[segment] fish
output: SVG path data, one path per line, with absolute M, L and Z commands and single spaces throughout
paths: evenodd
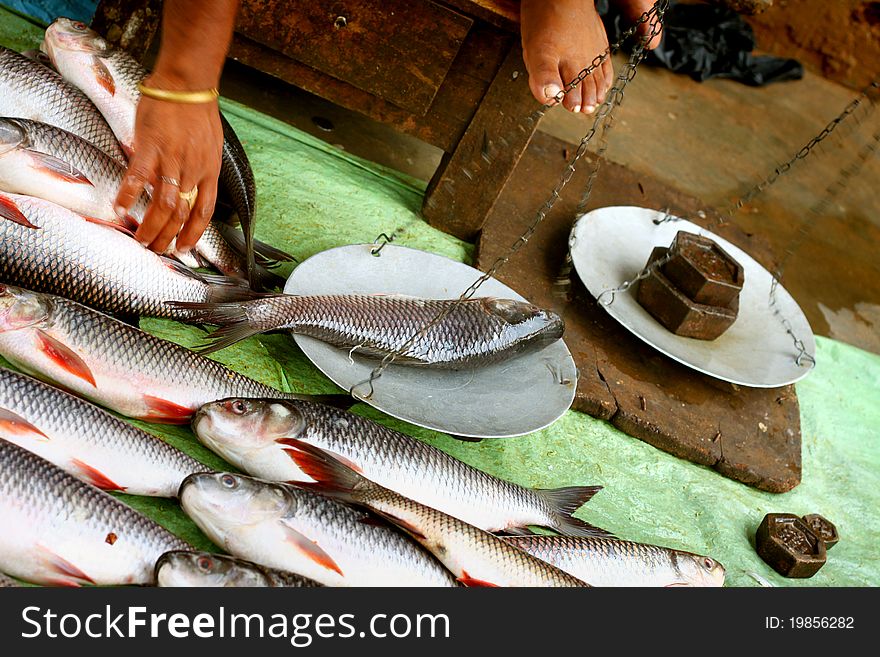
M 190 473 L 210 471 L 208 467 L 154 436 L 125 422 L 84 400 L 28 376 L 0 367 L 0 437 L 38 455 L 80 479 L 102 489 L 154 497 L 176 497 L 181 482 Z
M 251 562 L 233 557 L 202 552 L 173 551 L 161 556 L 156 565 L 156 575 L 157 585 L 161 587 L 318 587 L 322 585 L 303 576 L 285 571 L 267 568 Z
M 367 479 L 346 464 L 320 449 L 298 440 L 295 445 L 298 451 L 293 455 L 302 469 L 313 479 L 315 483 L 297 483 L 296 486 L 363 506 L 403 530 L 434 555 L 465 586 L 490 587 L 589 587 L 588 583 L 515 547 L 501 538 L 464 522 L 447 514 L 409 499 Z
M 458 300 L 432 300 L 397 294 L 371 295 L 265 295 L 244 303 L 181 302 L 172 304 L 175 308 L 190 311 L 196 322 L 221 325 L 208 339 L 208 345 L 199 351 L 209 353 L 229 346 L 256 334 L 279 330 L 308 336 L 370 358 L 382 358 L 403 347 L 415 335 Z M 564 332 L 564 322 L 557 314 L 525 302 L 490 297 L 465 300 L 393 361 L 398 364 L 443 369 L 462 369 L 489 365 L 544 348 L 560 339 Z
M 3 573 L 0 573 L 0 588 L 11 588 L 22 587 L 21 583 L 14 579 L 8 576 Z
M 44 459 L 5 440 L 0 439 L 0 542 L 0 570 L 26 582 L 58 586 L 154 584 L 155 562 L 168 551 L 193 549 L 190 545 L 151 520 L 105 492 L 76 478 Z
M 133 57 L 123 50 L 116 48 L 84 24 L 65 18 L 59 18 L 47 28 L 42 48 L 65 79 L 82 90 L 94 103 L 105 117 L 124 148 L 130 153 L 133 147 L 136 110 L 141 95 L 137 85 L 149 74 Z M 221 114 L 221 125 L 224 137 L 219 178 L 219 184 L 231 202 L 242 228 L 246 247 L 245 256 L 248 279 L 253 287 L 260 282 L 256 265 L 254 237 L 256 188 L 252 170 L 245 152 L 233 129 Z
M 197 410 L 207 402 L 231 396 L 304 399 L 349 406 L 356 400 L 347 395 L 302 395 L 281 392 L 238 373 L 172 342 L 157 337 L 66 298 L 38 293 L 8 285 L 0 285 L 0 354 L 18 369 L 128 417 L 159 423 L 186 424 Z
M 305 441 L 344 461 L 365 477 L 404 496 L 442 511 L 488 532 L 521 532 L 528 526 L 542 526 L 564 534 L 584 536 L 610 536 L 605 532 L 570 515 L 600 490 L 601 486 L 582 486 L 545 490 L 533 490 L 492 476 L 416 439 L 355 414 L 307 401 L 263 399 L 225 399 L 209 403 L 199 409 L 192 421 L 193 431 L 204 445 L 243 471 L 263 479 L 289 482 L 312 481 L 297 465 L 291 441 Z
M 268 567 L 294 572 L 327 586 L 456 586 L 455 580 L 440 563 L 398 531 L 384 524 L 374 522 L 362 512 L 328 498 L 284 484 L 268 482 L 241 475 L 220 473 L 191 475 L 181 484 L 180 499 L 183 510 L 212 541 L 234 555 Z
M 598 587 L 719 587 L 724 585 L 725 571 L 723 565 L 711 558 L 683 551 L 627 541 L 603 538 L 537 535 L 527 536 L 503 536 L 505 541 L 530 554 Z
M 94 222 L 119 227 L 124 233 L 133 234 L 144 219 L 151 196 L 145 191 L 125 217 L 118 217 L 114 208 L 116 195 L 125 175 L 125 166 L 107 155 L 88 142 L 62 129 L 43 123 L 24 119 L 0 118 L 0 189 L 6 192 L 37 197 L 53 202 L 81 215 Z M 226 232 L 236 230 L 228 227 L 222 232 L 216 221 L 210 221 L 194 249 L 196 254 L 226 275 L 241 278 L 247 278 L 246 261 L 227 239 Z M 265 286 L 282 287 L 285 280 L 261 265 L 257 265 L 259 278 Z M 201 266 L 202 262 L 189 253 L 178 253 L 172 245 L 167 252 L 191 267 Z
M 166 305 L 169 300 L 205 301 L 251 298 L 254 294 L 243 281 L 217 275 L 197 273 L 177 262 L 153 253 L 116 229 L 92 222 L 52 202 L 32 197 L 0 192 L 0 282 L 27 286 L 38 291 L 62 295 L 107 312 L 128 316 L 152 316 L 186 320 L 191 313 Z
M 39 49 L 29 49 L 20 53 L 25 57 L 41 64 L 58 74 L 57 73 L 49 57 Z
M 64 80 L 58 73 L 41 63 L 0 45 L 0 116 L 25 118 L 44 122 L 66 130 L 88 141 L 105 153 L 123 164 L 127 164 L 127 158 L 110 126 L 88 97 L 77 88 Z

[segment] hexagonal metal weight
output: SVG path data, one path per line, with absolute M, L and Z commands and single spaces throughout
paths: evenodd
M 802 519 L 816 536 L 822 539 L 825 544 L 826 550 L 831 548 L 838 543 L 839 539 L 838 531 L 835 525 L 819 514 L 810 514 L 802 517 Z
M 670 258 L 663 266 L 663 272 L 673 285 L 687 297 L 698 304 L 713 306 L 728 307 L 739 296 L 744 284 L 744 268 L 711 239 L 685 231 L 679 231 L 669 249 Z
M 780 513 L 770 513 L 765 516 L 756 533 L 756 550 L 765 562 L 785 577 L 796 578 L 807 578 L 812 576 L 826 563 L 826 548 L 824 542 L 814 534 L 802 519 L 792 514 Z
M 714 340 L 726 331 L 736 320 L 739 304 L 738 296 L 734 298 L 729 307 L 714 306 L 697 303 L 688 297 L 671 282 L 661 268 L 654 268 L 648 276 L 639 282 L 636 298 L 639 304 L 666 328 L 677 335 L 704 340 Z M 648 265 L 664 257 L 669 249 L 665 247 L 655 247 L 648 261 Z

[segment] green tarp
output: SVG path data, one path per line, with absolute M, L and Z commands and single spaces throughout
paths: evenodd
M 857 586 L 878 584 L 880 570 L 874 549 L 880 537 L 877 514 L 880 498 L 880 357 L 834 341 L 818 338 L 818 367 L 797 389 L 801 408 L 803 444 L 803 484 L 783 496 L 760 492 L 722 477 L 709 469 L 677 459 L 584 414 L 570 411 L 550 428 L 521 438 L 466 443 L 394 420 L 360 404 L 355 411 L 428 442 L 492 474 L 534 487 L 599 484 L 606 487 L 577 515 L 624 538 L 694 551 L 714 557 L 728 568 L 728 585 L 758 585 L 751 572 L 777 585 Z M 235 103 L 223 101 L 223 109 L 249 154 L 258 184 L 258 237 L 302 259 L 328 248 L 351 243 L 372 242 L 380 233 L 393 234 L 397 243 L 469 262 L 473 247 L 431 228 L 417 216 L 425 185 L 349 155 L 288 126 Z M 829 554 L 828 564 L 811 580 L 787 580 L 774 573 L 753 551 L 753 532 L 767 512 L 821 513 L 837 524 L 842 540 Z M 286 335 L 256 336 L 213 357 L 250 376 L 281 389 L 313 393 L 334 392 L 334 385 L 320 374 Z M 200 547 L 209 544 L 174 502 L 119 496 Z M 223 467 L 222 462 L 201 447 L 187 429 L 137 423 L 214 467 Z M 145 319 L 140 325 L 147 330 L 191 347 L 205 334 L 198 329 L 163 320 Z M 0 15 L 0 42 L 19 48 L 38 40 L 18 18 Z

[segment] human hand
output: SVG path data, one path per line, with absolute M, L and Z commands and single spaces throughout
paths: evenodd
M 184 252 L 190 250 L 201 236 L 213 214 L 216 199 L 223 144 L 223 137 L 217 101 L 193 104 L 164 101 L 143 96 L 138 104 L 132 154 L 115 202 L 115 211 L 123 217 L 133 206 L 146 186 L 152 186 L 152 197 L 142 223 L 135 235 L 136 239 L 155 252 L 163 253 L 177 236 L 177 251 Z M 169 90 L 186 90 L 180 82 L 154 74 L 143 81 L 146 86 Z M 192 206 L 181 194 L 198 187 L 198 193 Z

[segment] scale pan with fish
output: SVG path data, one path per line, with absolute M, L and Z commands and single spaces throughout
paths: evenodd
M 466 438 L 498 438 L 524 435 L 547 427 L 567 411 L 573 401 L 577 384 L 577 371 L 573 358 L 561 339 L 540 351 L 515 357 L 510 360 L 485 367 L 462 370 L 437 370 L 391 364 L 373 384 L 372 395 L 367 380 L 380 361 L 361 356 L 306 336 L 295 335 L 294 339 L 305 354 L 326 376 L 361 400 L 392 416 L 419 426 Z M 316 254 L 296 267 L 284 288 L 284 293 L 302 295 L 335 294 L 403 294 L 422 298 L 455 299 L 483 274 L 479 270 L 445 257 L 391 244 L 363 244 L 338 247 Z M 477 290 L 476 297 L 491 296 L 526 301 L 523 297 L 491 277 Z
M 772 274 L 744 251 L 723 238 L 691 222 L 655 210 L 632 206 L 603 207 L 581 215 L 571 233 L 569 243 L 571 258 L 578 275 L 590 292 L 613 318 L 638 337 L 669 357 L 705 374 L 733 383 L 753 387 L 773 388 L 793 383 L 807 376 L 815 359 L 816 344 L 809 323 L 795 300 L 780 284 L 777 288 L 775 308 L 769 304 Z M 643 268 L 655 246 L 668 246 L 679 231 L 686 231 L 710 238 L 740 263 L 745 275 L 737 319 L 723 335 L 711 341 L 681 337 L 669 331 L 650 315 L 636 300 L 635 285 L 626 291 L 610 292 L 626 281 L 632 280 Z M 792 333 L 802 339 L 805 355 L 801 358 L 781 318 L 790 322 Z

